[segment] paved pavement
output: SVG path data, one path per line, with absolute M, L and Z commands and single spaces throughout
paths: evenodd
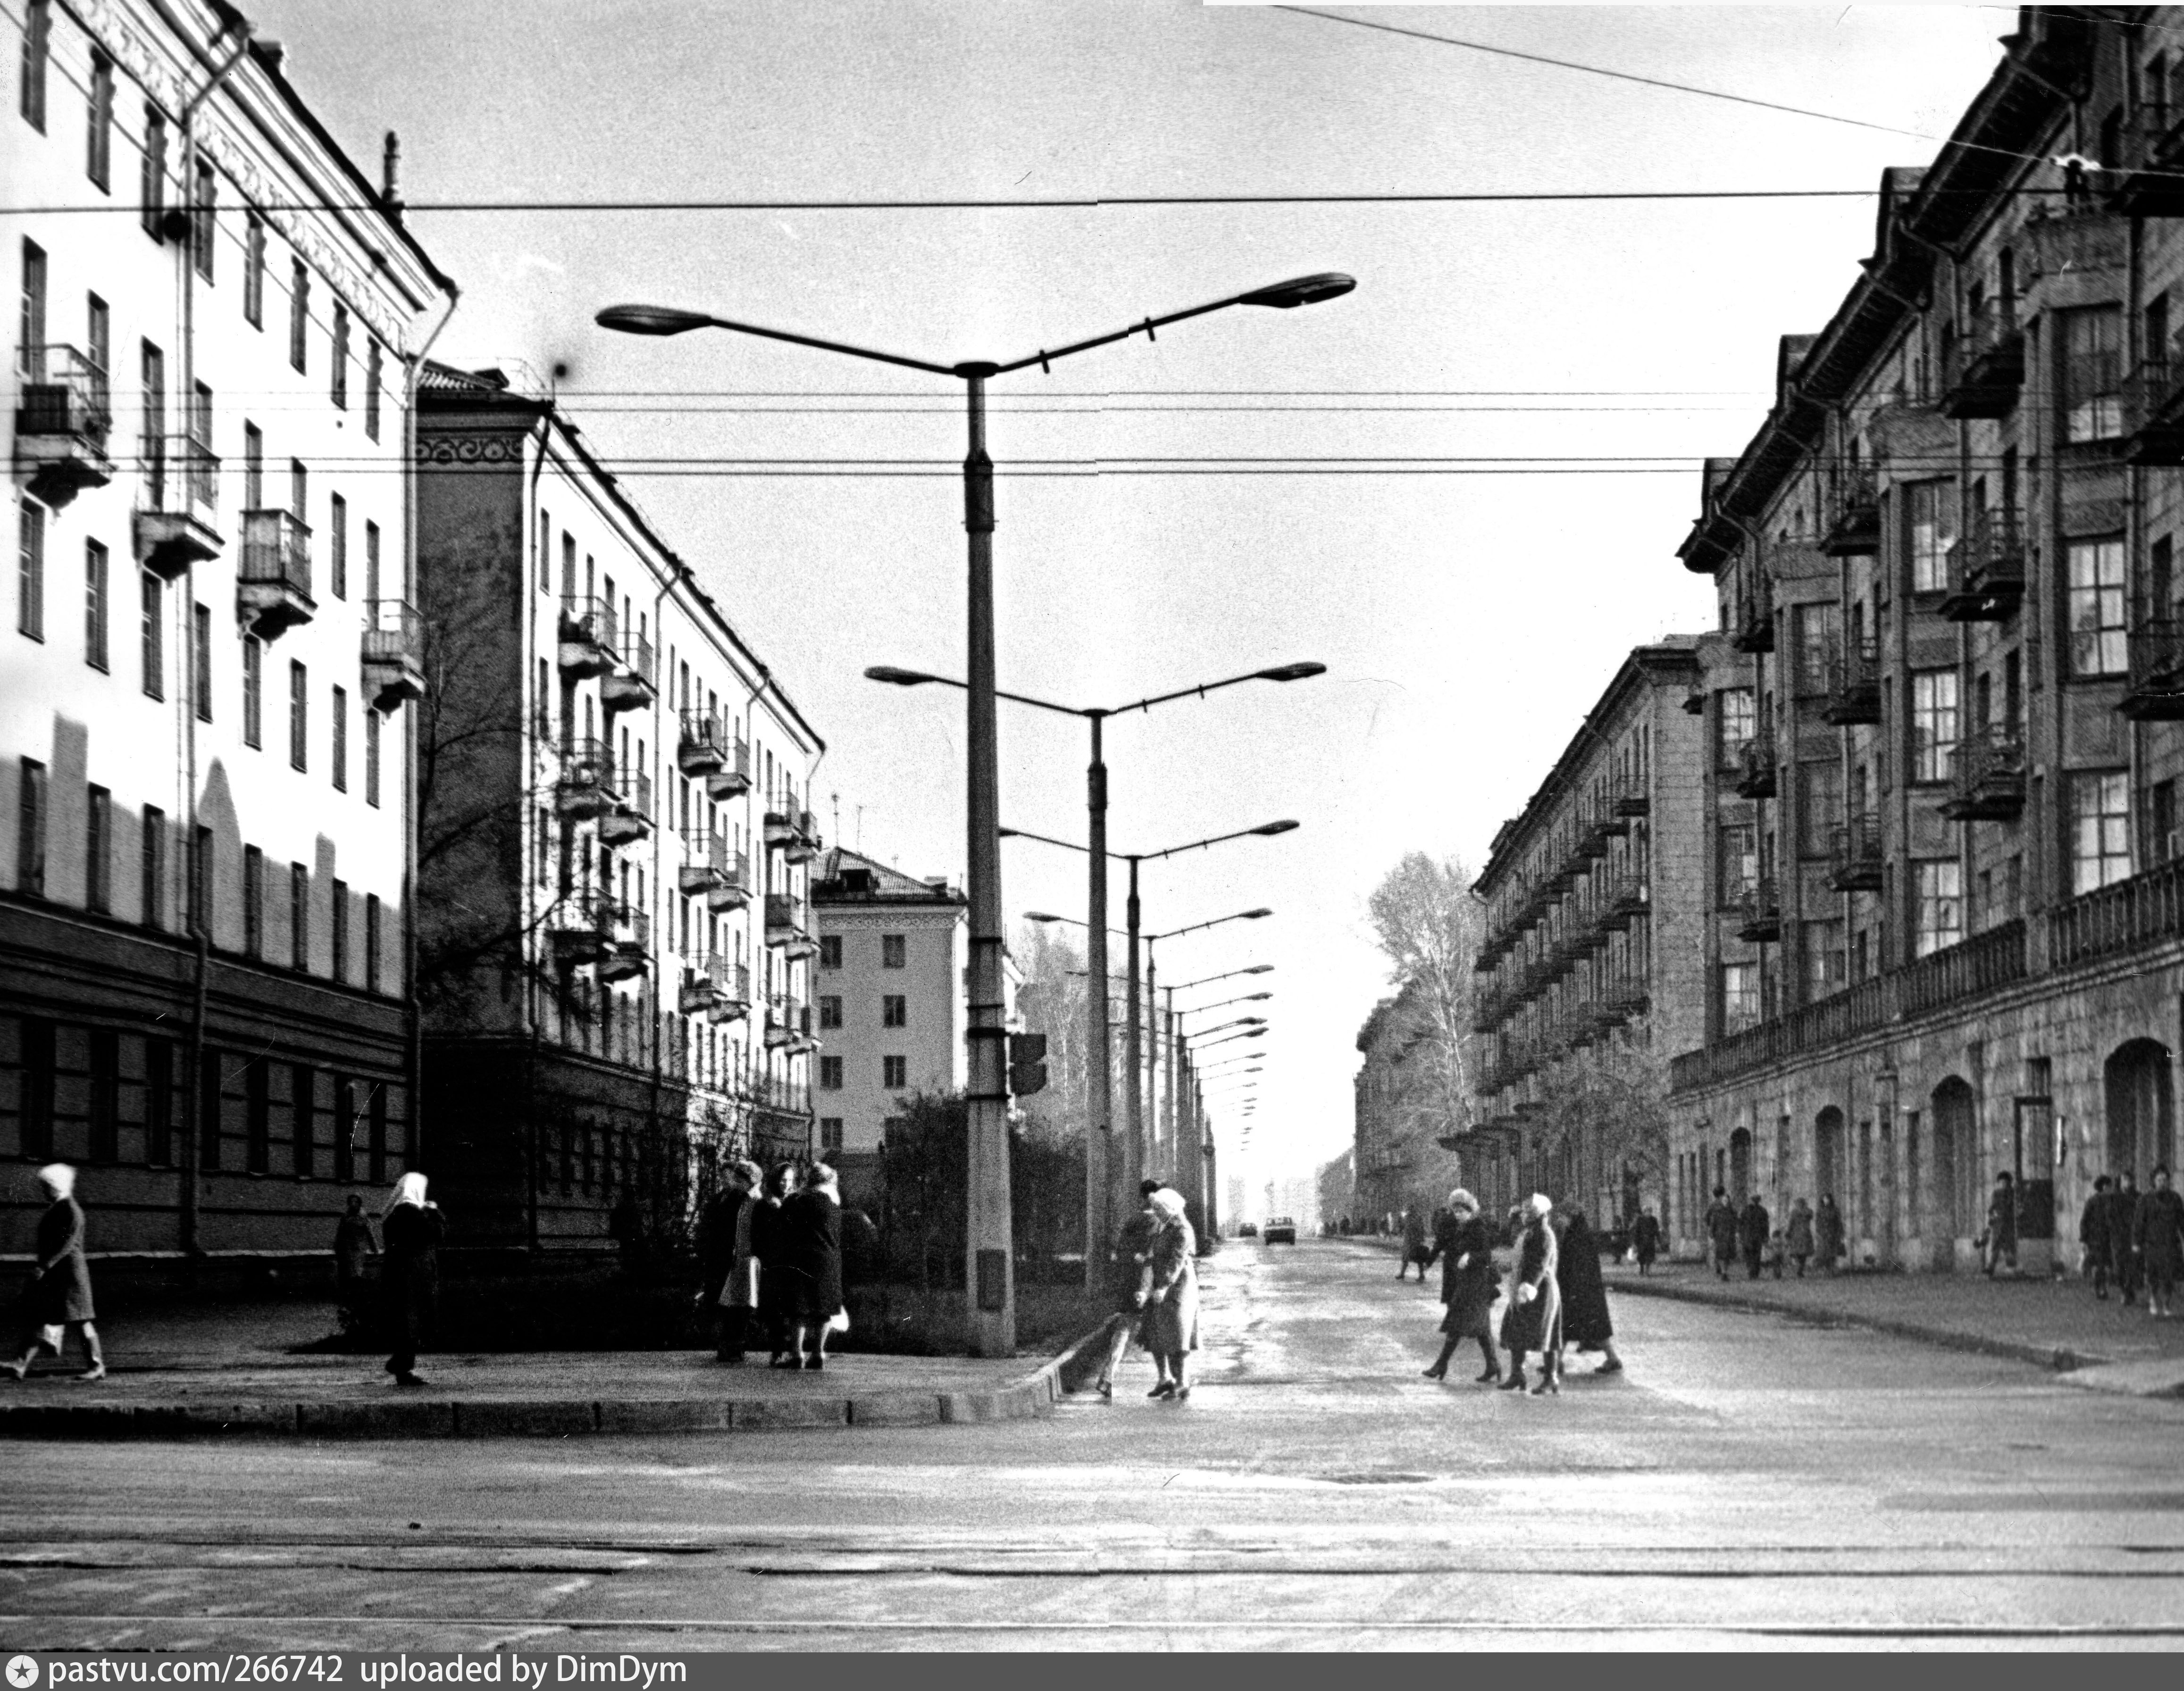
M 1624 1376 L 1574 1373 L 1557 1399 L 1424 1381 L 1439 1307 L 1361 1243 L 1227 1248 L 1207 1265 L 1203 1382 L 1186 1405 L 1148 1403 L 1149 1366 L 1133 1358 L 1111 1403 L 1079 1393 L 1037 1418 L 987 1426 L 757 1432 L 722 1437 L 45 1443 L 0 1497 L 0 1647 L 697 1648 L 1337 1649 L 1480 1647 L 1837 1648 L 1858 1644 L 2175 1648 L 2184 1638 L 2184 1403 L 2074 1392 L 2051 1369 L 1824 1322 L 1658 1299 L 1617 1299 Z

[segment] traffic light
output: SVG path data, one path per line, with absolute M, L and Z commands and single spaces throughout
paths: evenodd
M 1048 1037 L 1039 1033 L 1012 1032 L 1008 1037 L 1009 1087 L 1012 1095 L 1020 1097 L 1039 1093 L 1049 1084 L 1045 1060 Z

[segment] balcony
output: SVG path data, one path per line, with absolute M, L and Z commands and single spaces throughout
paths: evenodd
M 1617 792 L 1614 799 L 1615 815 L 1626 819 L 1647 816 L 1650 809 L 1650 798 L 1642 782 L 1633 781 Z
M 1634 921 L 1650 915 L 1649 887 L 1643 875 L 1626 873 L 1618 877 L 1605 891 L 1596 921 L 1602 931 L 1625 931 Z
M 567 966 L 582 966 L 600 961 L 611 952 L 614 942 L 611 905 L 587 895 L 561 898 L 548 917 L 549 937 L 556 962 Z
M 604 742 L 588 739 L 563 750 L 560 772 L 555 782 L 556 814 L 573 820 L 599 816 L 612 809 L 618 798 L 611 750 Z
M 1955 337 L 1943 347 L 1942 409 L 1953 419 L 1999 419 L 2014 412 L 2025 377 L 2025 336 L 2013 301 L 1986 302 L 1966 313 Z
M 604 675 L 614 668 L 620 657 L 613 605 L 602 598 L 577 597 L 563 599 L 558 619 L 558 661 L 560 670 L 571 677 L 582 678 Z
M 811 1013 L 809 1006 L 788 994 L 777 994 L 770 1004 L 764 1042 L 770 1048 L 795 1047 L 809 1043 L 811 1035 Z
M 1854 647 L 1847 645 L 1836 654 L 1831 666 L 1831 685 L 1822 703 L 1821 713 L 1826 721 L 1836 726 L 1877 725 L 1880 719 L 1880 693 L 1878 641 L 1869 637 L 1860 640 Z
M 361 670 L 363 683 L 375 709 L 387 712 L 406 700 L 422 698 L 426 691 L 422 659 L 422 624 L 416 609 L 403 600 L 376 600 L 365 604 L 366 623 L 362 637 Z
M 1775 651 L 1775 625 L 1770 593 L 1748 591 L 1740 595 L 1732 606 L 1731 645 L 1741 653 L 1765 654 Z
M 731 963 L 723 959 L 711 960 L 715 972 L 714 997 L 707 1011 L 708 1020 L 716 1025 L 743 1019 L 749 1015 L 752 1003 L 749 966 Z
M 599 977 L 604 982 L 631 978 L 644 973 L 651 964 L 650 920 L 649 915 L 626 904 L 604 904 L 600 907 L 607 940 L 606 948 L 598 960 Z
M 717 801 L 743 796 L 751 789 L 749 748 L 746 741 L 737 738 L 723 741 L 723 758 L 720 765 L 705 777 L 709 797 Z
M 1627 822 L 1615 814 L 1612 802 L 1603 798 L 1585 800 L 1579 816 L 1576 849 L 1587 860 L 1596 860 L 1607 856 L 1611 838 L 1627 832 Z
M 309 528 L 291 513 L 276 509 L 252 509 L 243 513 L 243 545 L 237 581 L 238 617 L 261 639 L 270 642 L 290 626 L 307 622 L 315 616 Z
M 57 344 L 32 348 L 15 418 L 15 462 L 19 472 L 27 473 L 29 492 L 52 508 L 64 506 L 86 488 L 106 486 L 113 478 L 114 467 L 107 451 L 111 418 L 105 375 L 74 347 Z
M 1949 553 L 1950 587 L 1939 609 L 1943 618 L 1961 622 L 2004 620 L 2016 614 L 2024 596 L 2026 576 L 2026 548 L 2014 512 L 1987 511 L 1978 514 L 1969 533 L 1954 542 Z
M 2128 680 L 2119 709 L 2131 720 L 2184 720 L 2184 623 L 2170 616 L 2154 617 L 2135 615 L 2128 634 Z
M 181 437 L 147 443 L 154 448 L 145 465 L 142 503 L 132 519 L 136 555 L 145 568 L 164 581 L 173 581 L 193 565 L 218 555 L 226 542 L 217 529 L 220 460 L 196 439 Z
M 683 859 L 678 869 L 678 890 L 684 894 L 702 894 L 727 883 L 729 856 L 727 837 L 717 831 L 695 829 L 682 832 Z
M 716 956 L 690 960 L 686 965 L 677 998 L 677 1010 L 680 1014 L 691 1015 L 709 1012 L 718 1001 L 722 974 L 731 965 L 722 957 Z
M 2143 104 L 2132 114 L 2132 122 L 2125 136 L 2125 159 L 2114 168 L 2102 172 L 2110 207 L 2118 213 L 2136 217 L 2173 218 L 2184 215 L 2184 106 Z
M 1876 813 L 1864 813 L 1831 831 L 1830 856 L 1830 884 L 1838 892 L 1880 891 L 1884 884 L 1880 820 Z
M 766 930 L 765 941 L 768 947 L 782 949 L 789 960 L 816 954 L 819 945 L 806 926 L 806 912 L 801 902 L 790 894 L 768 893 L 765 901 Z
M 596 830 L 602 843 L 611 846 L 632 844 L 647 838 L 652 832 L 652 783 L 648 772 L 626 772 L 618 785 L 615 804 L 599 814 Z
M 2184 464 L 2184 337 L 2179 337 L 2141 362 L 2125 383 L 2125 426 L 2128 437 L 2124 455 L 2127 462 L 2145 466 L 2174 466 Z
M 1738 751 L 1738 768 L 1733 788 L 1739 796 L 1748 798 L 1775 798 L 1778 789 L 1778 749 L 1770 724 L 1763 722 L 1758 733 L 1742 743 Z
M 1737 900 L 1739 938 L 1753 943 L 1775 943 L 1780 938 L 1781 921 L 1778 885 L 1772 877 L 1763 877 L 1747 885 Z
M 610 715 L 621 710 L 649 708 L 655 698 L 654 649 L 648 637 L 640 635 L 626 637 L 617 664 L 600 677 L 601 708 Z
M 1646 986 L 1640 982 L 1622 982 L 1610 985 L 1593 1006 L 1593 1015 L 1596 1023 L 1604 1027 L 1624 1026 L 1632 1020 L 1646 1015 L 1650 1010 L 1650 994 Z
M 710 777 L 722 769 L 727 756 L 728 743 L 725 726 L 716 713 L 687 709 L 681 713 L 677 759 L 678 769 L 687 776 Z
M 1878 481 L 1870 468 L 1852 461 L 1836 474 L 1829 492 L 1826 524 L 1822 533 L 1821 551 L 1830 556 L 1871 555 L 1880 551 Z
M 809 810 L 788 809 L 767 812 L 764 817 L 764 836 L 767 847 L 782 849 L 785 860 L 793 864 L 806 862 L 816 855 L 820 847 L 815 817 Z
M 1957 745 L 1951 761 L 1950 796 L 1941 806 L 1942 815 L 1954 820 L 2011 820 L 2021 814 L 2025 800 L 2025 752 L 2023 739 L 2014 731 L 1989 728 Z
M 706 896 L 708 909 L 716 912 L 727 912 L 742 909 L 749 903 L 752 884 L 748 854 L 738 851 L 729 853 L 725 879 L 708 890 Z

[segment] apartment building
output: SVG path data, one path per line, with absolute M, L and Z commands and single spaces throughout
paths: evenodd
M 808 914 L 809 866 L 821 848 L 807 790 L 823 744 L 768 668 L 547 393 L 522 391 L 503 374 L 427 365 L 419 392 L 420 599 L 429 691 L 420 726 L 420 990 L 426 1104 L 438 1124 L 434 1169 L 471 1243 L 540 1253 L 602 1248 L 614 1209 L 631 1199 L 663 1238 L 677 1234 L 727 1156 L 803 1156 L 811 1149 L 810 971 L 819 945 Z
M 954 1092 L 967 1084 L 964 984 L 968 960 L 968 899 L 942 876 L 920 881 L 838 846 L 822 854 L 811 898 L 819 941 L 816 1037 L 819 1041 L 816 1100 L 819 1143 L 843 1171 L 845 1201 L 872 1187 L 883 1135 L 906 1093 L 922 1091 Z
M 1475 1115 L 1456 1143 L 1464 1176 L 1485 1203 L 1507 1203 L 1535 1190 L 1585 1204 L 1602 1221 L 1670 1199 L 1665 1061 L 1702 1036 L 1704 937 L 1721 925 L 1705 894 L 1702 705 L 1711 678 L 1734 656 L 1719 637 L 1674 637 L 1631 652 L 1524 809 L 1498 832 L 1474 890 L 1485 906 L 1485 939 L 1474 965 Z
M 2184 646 L 2175 552 L 2184 522 L 2184 10 L 2024 8 L 1994 74 L 1930 166 L 1884 174 L 1871 257 L 1826 327 L 1781 342 L 1772 410 L 1739 458 L 1709 466 L 1701 515 L 1680 552 L 1686 568 L 1712 576 L 1745 672 L 1708 693 L 1711 897 L 1740 916 L 1710 931 L 1706 1037 L 1673 1065 L 1678 1241 L 1689 1249 L 1710 1188 L 1839 1201 L 1857 1261 L 1923 1269 L 1970 1263 L 1996 1174 L 2016 1176 L 2024 1264 L 2056 1261 L 2096 1176 L 2174 1159 L 2176 1061 L 2184 993 L 2184 883 L 2176 801 L 2184 753 Z
M 1351 1213 L 1368 1226 L 1414 1206 L 1430 1212 L 1459 1179 L 1476 1176 L 1477 1167 L 1466 1167 L 1438 1142 L 1449 1132 L 1435 1104 L 1439 1093 L 1418 1054 L 1429 1027 L 1414 987 L 1407 988 L 1378 1003 L 1357 1034 L 1356 1046 L 1363 1060 L 1353 1080 L 1353 1143 L 1344 1165 L 1352 1171 L 1350 1194 L 1336 1214 Z
M 56 1156 L 83 1165 L 93 1249 L 148 1259 L 324 1251 L 348 1193 L 382 1187 L 418 1158 L 408 1000 L 407 754 L 416 684 L 402 470 L 412 345 L 452 304 L 452 289 L 403 225 L 398 203 L 362 175 L 287 83 L 276 46 L 248 41 L 233 8 L 193 0 L 115 0 L 94 7 L 21 0 L 0 25 L 13 86 L 0 121 L 0 175 L 14 203 L 0 255 L 16 306 L 7 419 L 15 553 L 13 612 L 0 646 L 0 1253 L 25 1250 L 39 1205 L 28 1170 Z

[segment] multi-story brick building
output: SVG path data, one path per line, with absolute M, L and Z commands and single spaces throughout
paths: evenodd
M 287 82 L 276 47 L 247 42 L 232 8 L 187 0 L 73 6 L 23 0 L 0 26 L 13 87 L 0 123 L 0 174 L 14 206 L 0 256 L 17 307 L 8 420 L 16 565 L 13 615 L 0 654 L 0 1252 L 25 1249 L 37 1204 L 28 1168 L 54 1156 L 84 1164 L 94 1249 L 150 1258 L 325 1250 L 346 1193 L 398 1174 L 416 1154 L 406 958 L 410 921 L 406 754 L 415 683 L 405 542 L 406 371 L 414 342 L 453 303 L 450 287 L 402 224 L 397 203 L 363 176 Z
M 428 694 L 420 728 L 420 993 L 425 1022 L 425 1101 L 437 1123 L 434 1169 L 465 1217 L 465 1241 L 549 1251 L 598 1248 L 616 1204 L 633 1197 L 662 1232 L 675 1232 L 727 1154 L 802 1155 L 811 1148 L 809 864 L 820 848 L 807 784 L 824 746 L 767 668 L 549 396 L 516 391 L 499 372 L 464 373 L 431 364 L 419 393 L 420 581 Z
M 1458 1143 L 1465 1174 L 1484 1201 L 1499 1204 L 1534 1190 L 1587 1204 L 1603 1220 L 1669 1197 L 1665 1060 L 1702 1036 L 1705 982 L 1700 960 L 1719 922 L 1704 883 L 1703 730 L 1693 709 L 1727 650 L 1718 637 L 1677 637 L 1632 651 L 1523 812 L 1500 829 L 1474 890 L 1485 905 L 1485 940 L 1475 964 L 1476 1115 Z
M 1969 1261 L 1997 1173 L 2017 1176 L 2025 1260 L 2039 1266 L 2072 1225 L 2097 1174 L 2174 1158 L 2175 1071 L 2184 982 L 2184 875 L 2177 797 L 2184 754 L 2184 648 L 2176 553 L 2184 510 L 2184 78 L 2181 11 L 2026 7 L 1996 70 L 1930 165 L 1884 175 L 1873 255 L 1827 326 L 1780 343 L 1774 408 L 1740 458 L 1712 465 L 1683 562 L 1719 583 L 1723 620 L 1749 667 L 1709 691 L 1713 894 L 1741 904 L 1736 932 L 1710 934 L 1706 1038 L 1674 1064 L 1678 1232 L 1687 1243 L 1708 1188 L 1755 1186 L 1775 1202 L 1831 1193 L 1845 1210 L 1855 1260 L 1924 1269 Z

